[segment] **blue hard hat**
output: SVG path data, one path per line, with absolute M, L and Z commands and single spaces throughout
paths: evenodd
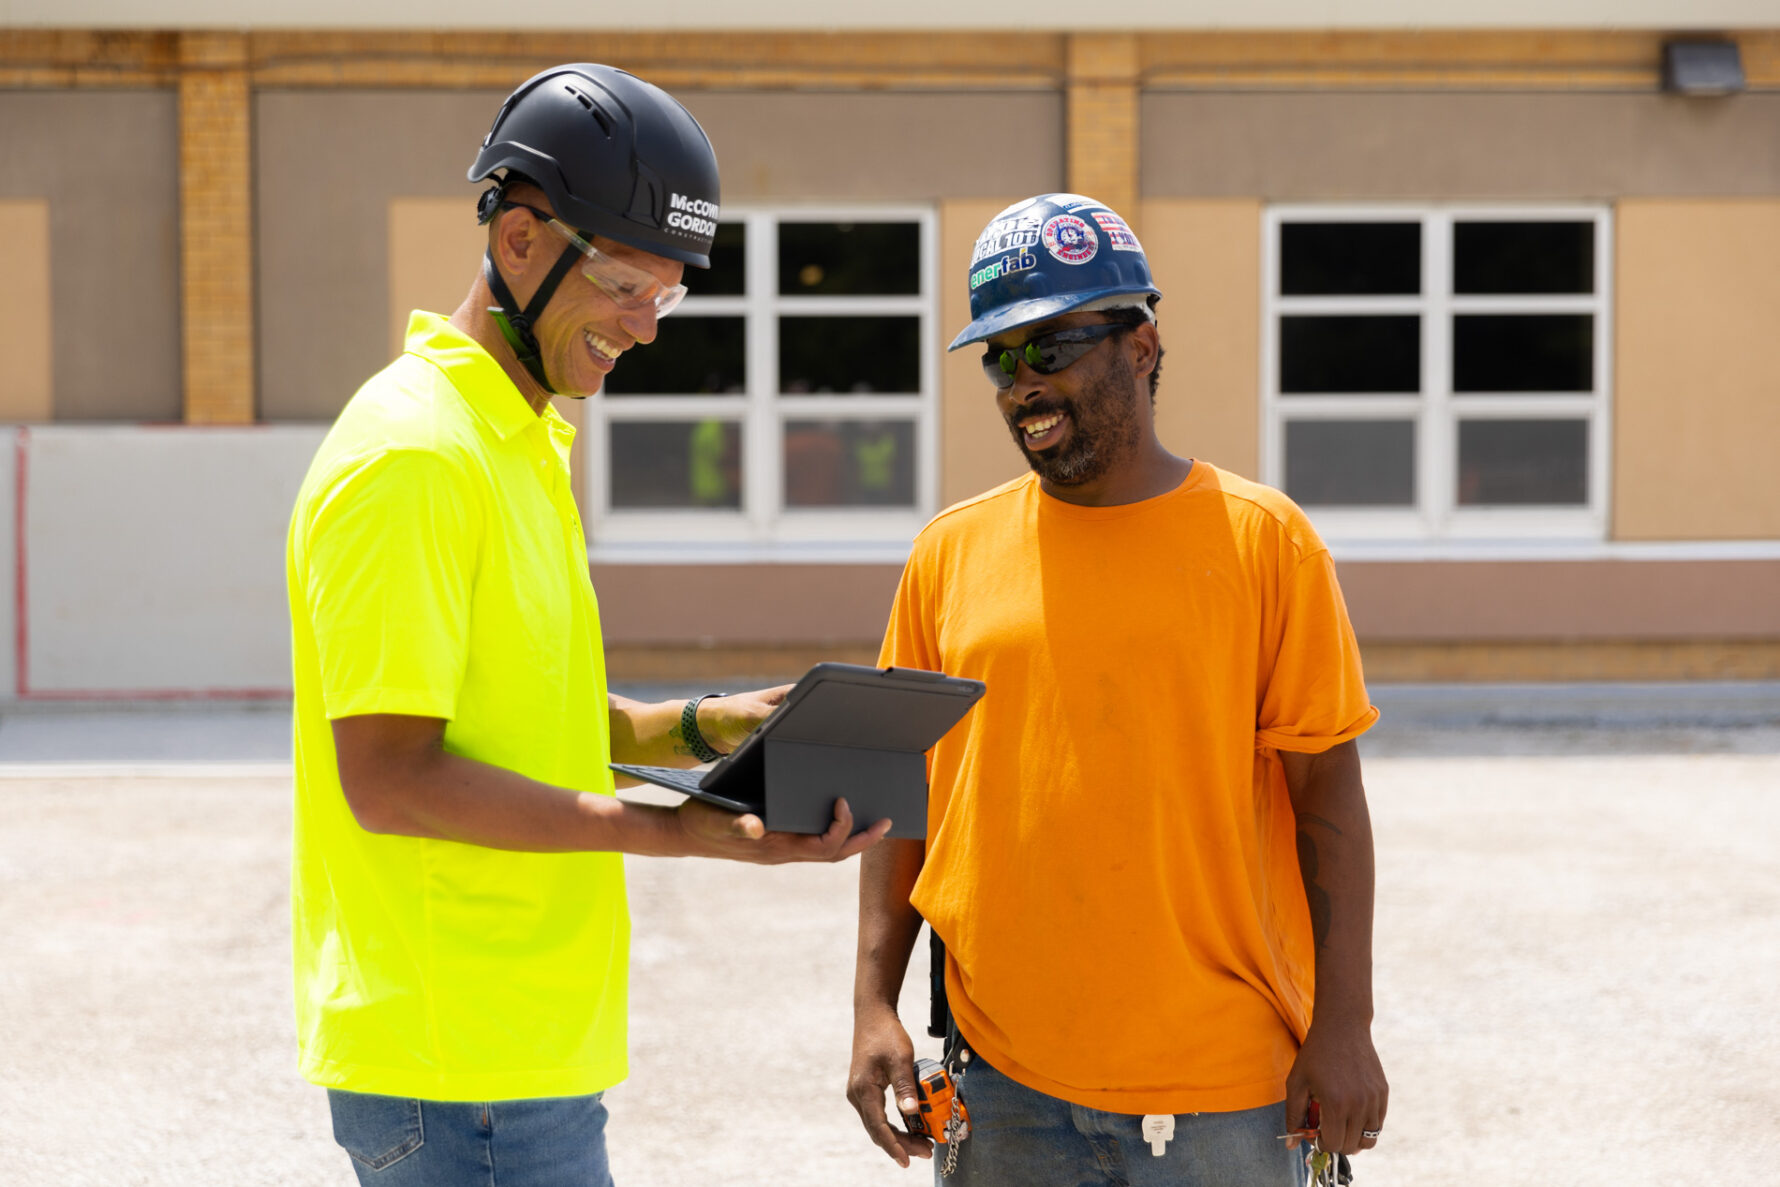
M 1043 321 L 1110 297 L 1128 294 L 1152 304 L 1162 295 L 1153 284 L 1147 259 L 1137 238 L 1118 214 L 1094 198 L 1068 193 L 1049 193 L 1026 199 L 1003 210 L 990 221 L 976 241 L 968 271 L 972 320 L 949 345 L 948 351 L 989 338 L 1008 329 Z

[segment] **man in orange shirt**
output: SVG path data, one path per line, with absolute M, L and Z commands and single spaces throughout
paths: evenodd
M 973 320 L 951 346 L 980 342 L 999 408 L 1033 473 L 945 511 L 917 537 L 899 589 L 880 662 L 982 679 L 989 691 L 962 726 L 933 749 L 926 843 L 885 841 L 863 859 L 850 1097 L 872 1139 L 902 1166 L 932 1147 L 886 1120 L 885 1088 L 903 1112 L 913 1111 L 912 1043 L 896 1015 L 897 992 L 923 918 L 946 945 L 947 1057 L 970 1115 L 969 1137 L 947 1145 L 950 1184 L 1301 1185 L 1309 1146 L 1292 1137 L 1318 1103 L 1321 1150 L 1351 1155 L 1375 1145 L 1386 1113 L 1387 1085 L 1370 1036 L 1373 866 L 1370 826 L 1354 739 L 1375 721 L 1330 556 L 1303 513 L 1283 494 L 1165 449 L 1154 432 L 1153 402 L 1162 351 L 1153 311 L 1159 296 L 1139 242 L 1118 214 L 1088 197 L 1048 193 L 1007 208 L 983 230 L 969 268 Z

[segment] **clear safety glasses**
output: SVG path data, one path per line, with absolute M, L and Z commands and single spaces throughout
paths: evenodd
M 1039 374 L 1054 374 L 1072 365 L 1092 350 L 1104 339 L 1116 333 L 1133 327 L 1120 321 L 1067 328 L 1035 337 L 1014 350 L 986 351 L 982 359 L 983 370 L 997 389 L 1004 390 L 1013 386 L 1018 366 L 1022 361 Z
M 640 309 L 653 306 L 656 318 L 665 317 L 675 309 L 688 293 L 684 284 L 665 285 L 655 276 L 646 270 L 619 260 L 599 250 L 568 225 L 544 211 L 524 203 L 507 201 L 506 205 L 519 207 L 528 211 L 579 250 L 585 258 L 581 272 L 613 302 L 624 309 Z

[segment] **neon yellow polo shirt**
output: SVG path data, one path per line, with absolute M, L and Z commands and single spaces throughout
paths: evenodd
M 586 1095 L 624 1079 L 629 925 L 620 854 L 514 854 L 448 841 L 374 835 L 359 827 L 342 796 L 329 721 L 346 716 L 388 712 L 446 719 L 445 748 L 563 788 L 612 795 L 602 638 L 567 461 L 574 430 L 550 408 L 540 418 L 486 351 L 438 316 L 416 312 L 409 325 L 404 354 L 358 390 L 324 441 L 301 489 L 288 536 L 287 576 L 293 628 L 295 797 L 292 902 L 296 1008 L 303 1075 L 317 1085 L 443 1101 Z

